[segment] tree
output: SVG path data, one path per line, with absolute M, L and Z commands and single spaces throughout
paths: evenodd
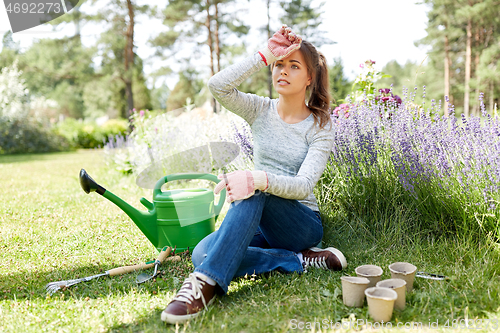
M 102 23 L 110 23 L 108 29 L 102 32 L 96 46 L 101 50 L 102 61 L 100 75 L 100 79 L 106 78 L 113 92 L 114 99 L 114 107 L 118 109 L 121 117 L 128 118 L 130 112 L 134 109 L 151 108 L 150 98 L 145 83 L 142 61 L 134 51 L 134 28 L 138 15 L 151 14 L 151 8 L 146 5 L 140 6 L 136 4 L 131 0 L 111 0 L 107 7 L 96 15 L 89 18 L 91 21 Z M 136 100 L 135 95 L 136 91 L 141 91 L 143 96 L 140 103 Z M 126 104 L 122 103 L 125 98 Z M 118 80 L 121 82 L 114 82 Z
M 277 18 L 280 23 L 281 22 L 291 27 L 303 37 L 318 47 L 325 44 L 330 44 L 334 42 L 324 36 L 325 32 L 319 30 L 319 26 L 322 22 L 321 9 L 324 3 L 320 3 L 317 8 L 312 8 L 312 0 L 283 0 L 279 1 L 268 0 L 264 0 L 266 5 L 267 25 L 261 29 L 266 35 L 268 40 L 279 27 L 271 27 L 271 20 L 275 20 L 276 18 L 271 16 L 271 6 L 277 2 L 282 10 Z M 271 67 L 267 67 L 267 82 L 268 96 L 273 99 L 273 88 Z
M 224 41 L 229 40 L 229 36 L 234 34 L 239 37 L 248 33 L 249 28 L 233 14 L 223 10 L 236 0 L 171 0 L 161 14 L 164 24 L 170 29 L 151 39 L 151 44 L 157 47 L 157 54 L 166 58 L 175 59 L 181 62 L 188 60 L 197 60 L 203 56 L 208 54 L 210 60 L 209 67 L 210 75 L 213 75 L 220 70 L 220 63 L 221 55 L 228 44 Z M 217 112 L 217 103 L 212 99 L 213 112 Z M 188 54 L 180 50 L 191 50 Z M 171 51 L 164 55 L 165 51 Z M 185 54 L 179 56 L 180 52 Z
M 11 31 L 7 31 L 4 35 L 2 39 L 2 50 L 7 49 L 9 49 L 15 51 L 17 54 L 19 51 L 19 43 L 16 43 L 13 39 L 13 34 Z
M 26 85 L 30 92 L 30 97 L 45 97 L 57 101 L 60 108 L 59 112 L 67 116 L 78 118 L 83 117 L 84 109 L 84 105 L 82 97 L 84 86 L 92 79 L 95 74 L 92 59 L 95 49 L 85 47 L 76 39 L 70 37 L 59 39 L 42 39 L 35 42 L 32 45 L 24 54 L 19 55 L 19 66 L 22 70 Z
M 343 65 L 341 57 L 333 59 L 333 65 L 329 69 L 330 84 L 332 97 L 334 103 L 338 105 L 340 101 L 344 99 L 350 92 L 352 83 L 344 76 L 344 70 Z
M 14 42 L 12 35 L 13 35 L 11 31 L 7 31 L 3 36 L 2 41 L 2 50 L 0 53 L 0 68 L 11 66 L 14 62 L 20 52 L 18 43 Z
M 331 44 L 335 42 L 324 36 L 326 32 L 319 30 L 319 26 L 323 21 L 321 9 L 325 2 L 320 3 L 317 8 L 312 8 L 312 0 L 285 0 L 279 2 L 284 11 L 284 15 L 280 17 L 282 22 L 295 29 L 302 37 L 318 47 L 327 44 Z
M 382 78 L 376 82 L 376 90 L 383 88 L 390 88 L 392 85 L 393 94 L 409 100 L 413 100 L 414 103 L 430 107 L 430 101 L 434 100 L 436 107 L 440 104 L 442 110 L 445 102 L 442 89 L 444 84 L 442 72 L 443 64 L 441 58 L 433 58 L 426 63 L 423 61 L 419 63 L 408 60 L 405 64 L 400 64 L 395 60 L 390 61 L 382 68 L 382 72 L 391 76 L 390 78 Z M 425 88 L 425 100 L 424 97 L 424 86 Z
M 197 80 L 197 75 L 196 71 L 192 69 L 188 69 L 179 73 L 179 80 L 170 94 L 167 100 L 167 110 L 170 111 L 182 108 L 187 105 L 187 101 L 195 102 L 196 96 L 200 91 L 202 84 Z
M 134 108 L 134 104 L 132 86 L 132 71 L 131 69 L 134 62 L 134 26 L 135 22 L 134 20 L 135 14 L 134 12 L 135 10 L 131 0 L 127 0 L 128 18 L 127 28 L 125 34 L 126 38 L 126 42 L 124 52 L 124 74 L 122 78 L 125 84 L 126 93 L 128 106 L 129 111 Z
M 442 68 L 444 80 L 444 95 L 450 99 L 450 104 L 454 104 L 454 97 L 451 90 L 453 80 L 452 76 L 454 72 L 452 54 L 458 52 L 457 47 L 460 43 L 463 35 L 462 28 L 456 25 L 455 19 L 457 7 L 457 2 L 453 0 L 426 0 L 425 3 L 432 6 L 427 15 L 429 19 L 427 29 L 428 36 L 418 42 L 417 44 L 424 45 L 431 45 L 432 49 L 429 55 L 431 63 L 438 64 L 443 64 Z M 445 116 L 448 117 L 448 103 L 444 103 L 443 107 Z
M 418 43 L 431 46 L 430 59 L 433 64 L 443 63 L 445 95 L 449 95 L 451 104 L 463 106 L 464 113 L 467 117 L 470 113 L 470 107 L 472 103 L 472 114 L 479 114 L 478 101 L 480 90 L 485 89 L 490 93 L 494 93 L 495 89 L 490 89 L 492 79 L 484 80 L 485 71 L 480 68 L 489 65 L 481 61 L 483 53 L 496 44 L 500 39 L 500 28 L 498 14 L 500 6 L 500 0 L 461 0 L 457 1 L 449 0 L 424 0 L 430 7 L 428 14 L 429 21 L 427 31 L 429 35 Z M 475 89 L 475 103 L 470 102 L 472 89 Z M 436 61 L 440 57 L 445 61 Z

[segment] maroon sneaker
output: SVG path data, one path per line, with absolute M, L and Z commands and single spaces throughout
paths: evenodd
M 177 294 L 162 313 L 161 320 L 172 324 L 184 322 L 197 316 L 215 300 L 215 287 L 206 282 L 206 277 L 202 276 L 196 276 L 192 273 L 184 282 Z
M 335 248 L 329 247 L 325 249 L 321 249 L 316 247 L 312 247 L 303 251 L 302 252 L 304 262 L 303 264 L 305 272 L 308 267 L 313 267 L 326 269 L 330 269 L 336 271 L 342 270 L 347 266 L 347 262 L 342 252 Z

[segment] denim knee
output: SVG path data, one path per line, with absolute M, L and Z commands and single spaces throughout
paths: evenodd
M 193 264 L 195 268 L 201 265 L 201 264 L 205 258 L 206 258 L 207 254 L 206 242 L 207 238 L 205 238 L 199 242 L 193 250 L 192 252 L 191 259 Z

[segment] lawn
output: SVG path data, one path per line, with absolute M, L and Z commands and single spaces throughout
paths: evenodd
M 369 316 L 367 308 L 349 308 L 343 305 L 340 276 L 353 274 L 356 267 L 363 264 L 375 264 L 384 268 L 383 279 L 391 277 L 387 265 L 397 261 L 411 262 L 421 271 L 446 275 L 448 279 L 442 282 L 416 278 L 413 292 L 407 295 L 407 307 L 403 312 L 394 311 L 392 325 L 413 323 L 427 325 L 438 322 L 442 331 L 447 322 L 450 328 L 458 328 L 467 321 L 469 326 L 491 331 L 500 328 L 500 246 L 485 238 L 460 234 L 435 236 L 430 233 L 413 234 L 399 228 L 413 218 L 407 212 L 395 210 L 370 220 L 362 217 L 355 219 L 332 207 L 322 206 L 325 223 L 324 246 L 335 246 L 345 253 L 349 266 L 343 273 L 311 269 L 304 275 L 273 273 L 239 279 L 232 284 L 227 295 L 217 299 L 214 306 L 198 318 L 178 327 L 165 325 L 160 319 L 160 314 L 192 268 L 188 255 L 183 255 L 182 262 L 163 264 L 160 278 L 138 286 L 135 282 L 138 272 L 112 278 L 106 277 L 77 285 L 49 296 L 43 288 L 48 282 L 94 275 L 118 266 L 135 264 L 154 259 L 158 253 L 128 217 L 114 205 L 95 193 L 87 194 L 79 187 L 78 174 L 82 166 L 99 183 L 139 209 L 141 196 L 151 199 L 151 191 L 138 188 L 131 177 L 124 177 L 106 168 L 99 150 L 71 153 L 10 156 L 0 156 L 0 257 L 0 332 L 7 332 L 221 332 L 289 332 L 304 327 L 304 331 L 328 331 L 348 320 L 369 324 L 353 328 L 369 328 L 373 321 Z M 377 224 L 376 233 L 370 231 Z

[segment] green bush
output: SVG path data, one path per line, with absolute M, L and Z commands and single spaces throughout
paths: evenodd
M 32 120 L 23 119 L 19 120 L 0 120 L 0 154 L 38 153 L 65 151 L 70 150 L 70 143 L 66 138 L 49 129 L 45 128 L 43 124 Z
M 56 131 L 71 142 L 72 147 L 77 148 L 96 148 L 101 147 L 108 141 L 110 136 L 124 135 L 128 128 L 128 124 L 127 120 L 121 119 L 112 119 L 100 126 L 97 123 L 93 122 L 77 120 L 72 118 L 68 118 L 56 125 Z

